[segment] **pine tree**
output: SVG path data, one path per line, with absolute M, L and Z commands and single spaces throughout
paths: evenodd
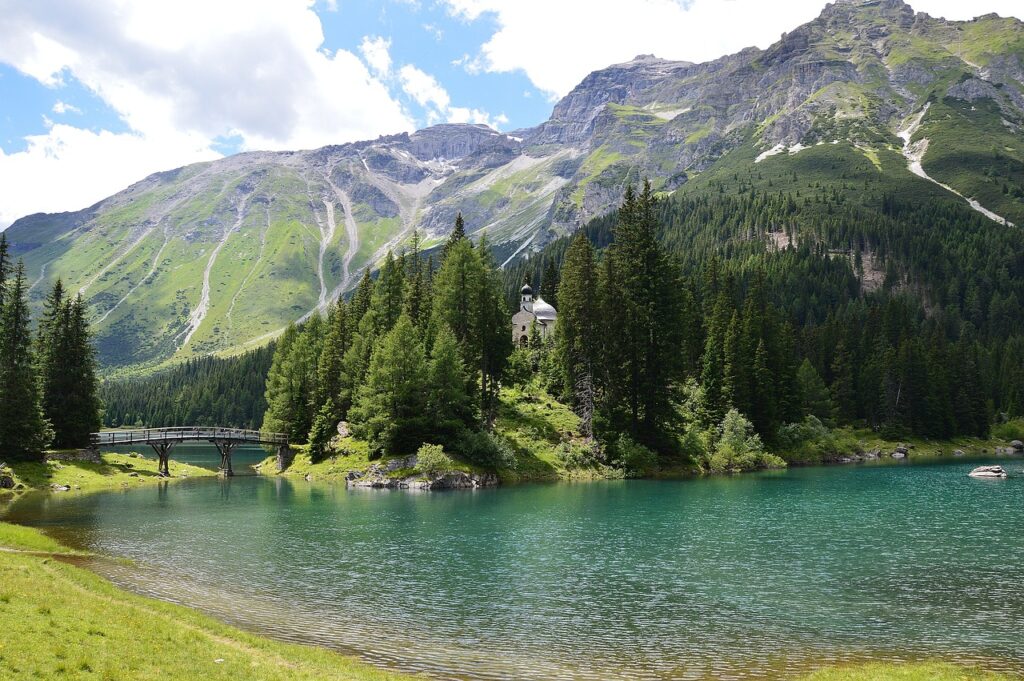
M 369 267 L 367 267 L 364 272 L 356 291 L 353 296 L 350 311 L 350 322 L 354 327 L 358 326 L 363 317 L 370 307 L 374 290 L 374 286 Z
M 559 307 L 559 296 L 560 276 L 554 258 L 548 258 L 542 277 L 540 292 L 548 303 L 557 308 Z
M 356 401 L 351 411 L 351 419 L 357 436 L 368 441 L 371 451 L 378 456 L 385 453 L 398 454 L 414 451 L 422 442 L 429 423 L 426 406 L 428 372 L 424 348 L 409 318 L 403 314 L 373 353 L 365 382 L 359 389 Z
M 570 393 L 572 406 L 581 418 L 581 431 L 588 437 L 591 433 L 596 400 L 596 376 L 601 358 L 601 315 L 598 291 L 598 275 L 592 244 L 581 229 L 576 235 L 566 253 L 561 275 L 559 315 L 555 330 L 558 357 L 561 367 L 564 384 Z
M 814 416 L 826 423 L 831 422 L 834 409 L 828 389 L 823 379 L 806 357 L 798 368 L 797 379 L 800 391 L 803 414 Z
M 459 433 L 472 423 L 473 413 L 470 398 L 466 391 L 467 378 L 455 337 L 446 326 L 439 331 L 434 343 L 428 369 L 428 410 L 437 442 L 444 444 L 454 442 Z
M 832 397 L 835 405 L 838 419 L 843 423 L 851 423 L 857 416 L 856 403 L 855 379 L 853 373 L 853 362 L 844 340 L 840 339 L 836 347 L 831 369 L 833 377 L 831 388 Z
M 13 459 L 39 458 L 52 439 L 52 431 L 43 414 L 38 375 L 33 356 L 28 307 L 25 298 L 26 290 L 24 264 L 20 261 L 15 268 L 13 280 L 5 284 L 5 297 L 0 324 L 0 451 Z
M 442 250 L 441 260 L 441 264 L 444 264 L 455 245 L 463 241 L 468 241 L 466 238 L 464 220 L 460 211 L 456 217 L 454 228 L 450 234 Z
M 0 316 L 4 306 L 6 285 L 9 274 L 10 265 L 9 258 L 9 249 L 5 233 L 0 233 Z
M 386 256 L 384 263 L 375 286 L 371 304 L 377 325 L 376 332 L 378 336 L 383 336 L 390 330 L 401 314 L 403 309 L 403 298 L 405 286 L 405 274 L 403 262 L 397 258 L 389 251 Z
M 622 306 L 625 325 L 615 331 L 622 337 L 611 346 L 616 356 L 613 361 L 614 373 L 610 380 L 617 383 L 624 398 L 622 404 L 606 404 L 614 418 L 626 420 L 626 428 L 637 441 L 655 443 L 675 413 L 672 404 L 673 385 L 683 375 L 680 348 L 683 336 L 679 290 L 682 284 L 677 269 L 656 239 L 657 220 L 654 195 L 649 182 L 645 182 L 639 197 L 628 186 L 619 214 L 614 243 L 609 247 L 606 257 L 613 260 L 616 277 L 607 295 L 610 304 Z

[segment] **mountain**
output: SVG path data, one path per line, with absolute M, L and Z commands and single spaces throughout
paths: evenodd
M 1010 230 L 1024 221 L 1024 23 L 990 14 L 968 22 L 951 22 L 918 13 L 900 0 L 840 0 L 766 50 L 750 48 L 705 64 L 666 61 L 648 55 L 593 73 L 555 106 L 550 119 L 535 128 L 503 134 L 482 126 L 440 125 L 417 132 L 309 151 L 247 153 L 153 175 L 80 212 L 25 217 L 7 231 L 35 280 L 31 295 L 37 303 L 56 276 L 83 292 L 92 306 L 101 360 L 108 368 L 152 366 L 197 355 L 235 352 L 267 342 L 289 322 L 307 317 L 353 285 L 360 272 L 421 229 L 428 247 L 439 243 L 462 211 L 469 233 L 485 230 L 501 262 L 511 263 L 615 207 L 626 184 L 649 176 L 660 192 L 688 196 L 743 189 L 739 176 L 811 177 L 858 198 L 848 176 L 927 200 L 956 201 Z

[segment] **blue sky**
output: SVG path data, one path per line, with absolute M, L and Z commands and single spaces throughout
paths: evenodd
M 24 214 L 80 209 L 156 171 L 247 150 L 312 148 L 449 122 L 484 123 L 507 132 L 543 122 L 555 102 L 591 71 L 644 54 L 702 62 L 753 45 L 767 47 L 783 33 L 817 16 L 825 0 L 635 0 L 616 2 L 589 0 L 25 0 L 0 0 L 0 173 L 0 230 Z M 1021 16 L 1023 0 L 916 0 L 914 8 L 956 20 L 989 12 Z

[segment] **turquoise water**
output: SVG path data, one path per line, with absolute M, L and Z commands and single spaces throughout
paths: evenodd
M 473 492 L 425 493 L 362 490 L 258 477 L 196 481 L 84 496 L 28 497 L 11 509 L 7 519 L 38 526 L 74 546 L 137 560 L 131 567 L 98 560 L 90 566 L 135 591 L 198 607 L 226 621 L 287 640 L 324 645 L 391 667 L 455 679 L 575 679 L 778 678 L 831 662 L 932 657 L 978 662 L 992 669 L 1024 673 L 1024 461 L 1003 459 L 1009 480 L 973 480 L 965 473 L 980 462 L 801 469 L 780 473 L 691 481 L 639 481 L 514 487 Z

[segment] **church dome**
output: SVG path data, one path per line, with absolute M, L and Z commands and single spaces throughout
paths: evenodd
M 521 294 L 524 295 L 532 295 L 533 291 L 530 285 L 525 283 L 521 289 Z
M 557 317 L 557 313 L 554 307 L 544 301 L 542 298 L 538 297 L 533 306 L 533 312 L 536 318 L 540 320 L 555 320 Z

